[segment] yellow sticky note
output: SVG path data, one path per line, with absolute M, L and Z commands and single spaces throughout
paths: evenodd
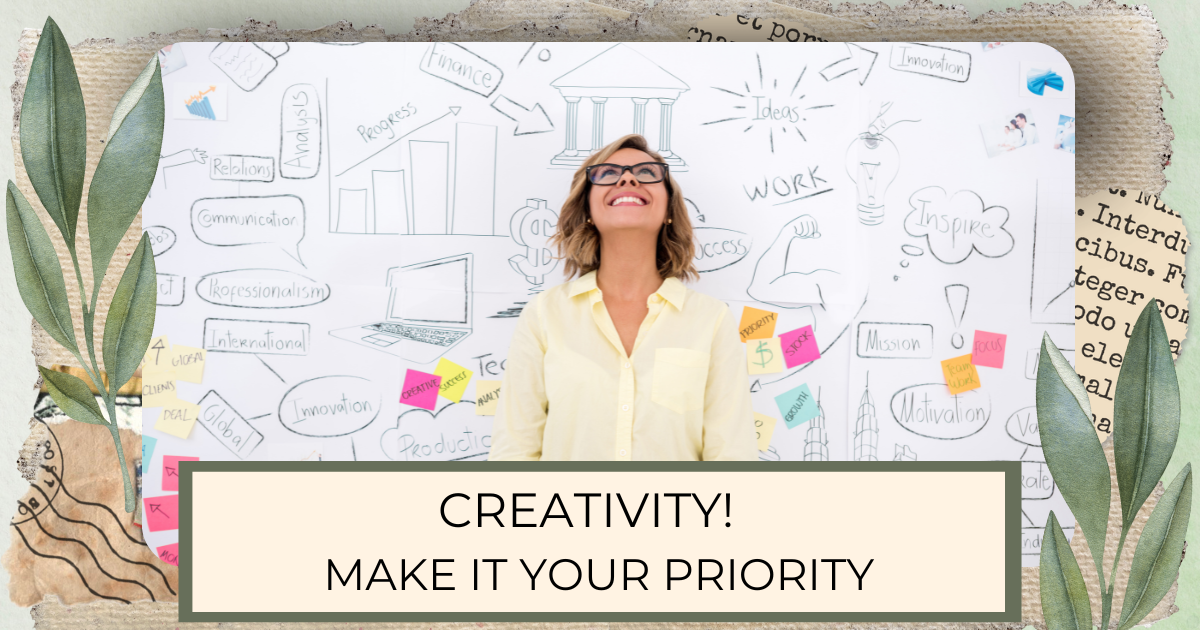
M 956 394 L 982 387 L 975 366 L 971 361 L 972 355 L 968 354 L 945 360 L 941 362 L 944 375 L 951 394 Z
M 156 372 L 165 372 L 171 370 L 171 361 L 172 355 L 169 341 L 167 336 L 163 335 L 152 339 L 145 355 L 142 366 L 143 377 Z
M 755 339 L 768 339 L 774 336 L 775 327 L 778 319 L 777 313 L 745 306 L 739 326 L 739 335 L 743 342 Z
M 175 377 L 173 370 L 152 372 L 142 378 L 142 407 L 155 407 L 167 405 L 177 400 Z
M 755 412 L 754 415 L 758 446 L 758 450 L 763 451 L 767 451 L 778 419 L 768 415 Z
M 502 381 L 496 380 L 479 380 L 476 385 L 476 415 L 494 416 L 496 412 L 500 391 Z
M 461 400 L 467 386 L 471 379 L 473 372 L 446 359 L 441 357 L 433 374 L 443 377 L 439 388 L 439 395 L 456 403 Z
M 785 364 L 780 340 L 777 336 L 766 339 L 756 339 L 748 341 L 745 346 L 747 353 L 747 364 L 749 375 L 783 372 Z
M 182 400 L 176 399 L 170 403 L 164 406 L 154 428 L 159 431 L 184 439 L 189 437 L 198 417 L 199 405 Z
M 172 347 L 171 352 L 172 356 L 170 364 L 175 373 L 175 380 L 196 383 L 201 383 L 203 379 L 204 368 L 206 361 L 206 350 L 179 345 Z

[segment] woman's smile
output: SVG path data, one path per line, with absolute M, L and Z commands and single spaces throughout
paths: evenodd
M 611 206 L 634 205 L 639 206 L 643 206 L 647 203 L 644 197 L 639 194 L 630 192 L 621 193 L 608 204 Z

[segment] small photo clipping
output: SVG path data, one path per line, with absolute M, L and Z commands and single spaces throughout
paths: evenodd
M 1053 149 L 1075 154 L 1075 118 L 1064 115 L 1060 115 L 1056 130 Z
M 1035 144 L 1039 141 L 1038 129 L 1034 122 L 1032 113 L 1028 108 L 1014 113 L 1010 116 L 980 125 L 984 145 L 989 158 L 1011 151 Z

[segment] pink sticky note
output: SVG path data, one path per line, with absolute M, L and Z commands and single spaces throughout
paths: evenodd
M 974 336 L 974 343 L 972 349 L 971 362 L 977 366 L 1003 368 L 1006 340 L 1006 335 L 976 330 Z
M 172 543 L 172 544 L 161 546 L 157 548 L 157 552 L 158 556 L 162 561 L 175 566 L 179 566 L 178 553 L 179 543 Z
M 780 339 L 786 367 L 791 368 L 820 358 L 820 351 L 811 325 L 810 325 L 780 335 Z
M 163 457 L 162 486 L 162 491 L 178 492 L 179 488 L 179 461 L 199 461 L 199 457 L 177 456 L 167 455 Z
M 178 529 L 179 514 L 178 505 L 179 494 L 144 498 L 144 512 L 149 531 L 153 532 L 173 530 Z
M 406 373 L 400 399 L 401 403 L 433 411 L 436 405 L 442 376 L 409 369 Z

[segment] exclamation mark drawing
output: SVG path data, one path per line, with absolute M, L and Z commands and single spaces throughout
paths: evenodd
M 961 324 L 967 304 L 969 292 L 969 288 L 965 285 L 961 284 L 950 284 L 945 287 L 945 295 L 951 314 L 955 330 L 951 337 L 952 346 L 956 349 L 961 349 L 964 344 L 964 337 L 957 330 Z

